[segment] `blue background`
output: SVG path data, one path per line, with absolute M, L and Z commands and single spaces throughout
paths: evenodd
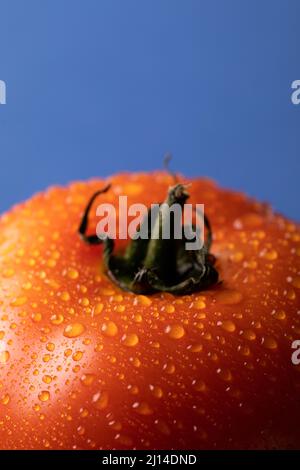
M 7 104 L 0 107 L 0 211 L 50 184 L 67 182 L 74 179 L 109 174 L 121 170 L 149 170 L 161 167 L 162 157 L 167 150 L 173 153 L 173 168 L 188 175 L 207 175 L 226 185 L 271 202 L 274 208 L 299 220 L 299 145 L 300 107 L 291 103 L 291 82 L 300 78 L 300 0 L 5 0 L 0 0 L 0 78 L 7 83 Z

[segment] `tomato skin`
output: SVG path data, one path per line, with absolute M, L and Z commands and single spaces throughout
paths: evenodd
M 102 261 L 102 248 L 86 246 L 78 237 L 77 230 L 81 214 L 90 195 L 103 186 L 105 181 L 95 179 L 88 182 L 76 182 L 65 188 L 54 187 L 15 207 L 0 219 L 0 448 L 5 449 L 145 449 L 298 448 L 300 443 L 299 420 L 300 367 L 291 363 L 291 343 L 300 337 L 299 293 L 300 283 L 300 231 L 298 225 L 273 212 L 267 207 L 238 193 L 221 189 L 209 180 L 193 179 L 190 191 L 192 203 L 204 203 L 214 231 L 214 242 L 212 248 L 223 283 L 207 291 L 181 297 L 164 294 L 138 296 L 121 291 L 104 275 Z M 100 201 L 116 203 L 118 194 L 128 195 L 128 203 L 141 202 L 147 205 L 162 201 L 172 180 L 166 173 L 120 174 L 111 178 L 112 188 Z M 96 216 L 90 226 L 96 227 Z M 116 243 L 122 247 L 126 242 Z

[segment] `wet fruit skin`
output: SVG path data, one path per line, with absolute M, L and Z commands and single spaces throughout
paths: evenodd
M 222 284 L 207 291 L 181 297 L 164 294 L 138 296 L 119 290 L 104 274 L 101 261 L 101 247 L 86 246 L 77 235 L 78 224 L 88 198 L 106 182 L 97 179 L 87 182 L 76 182 L 66 188 L 54 187 L 15 207 L 0 219 L 0 448 L 5 449 L 160 449 L 271 448 L 300 447 L 300 366 L 291 364 L 292 341 L 300 338 L 300 230 L 296 224 L 273 212 L 266 206 L 237 193 L 221 189 L 209 180 L 194 179 L 190 190 L 192 203 L 204 203 L 214 231 L 212 251 L 216 256 Z M 116 203 L 118 194 L 128 195 L 128 203 L 142 202 L 148 205 L 163 200 L 172 178 L 165 173 L 148 174 L 121 174 L 110 178 L 113 187 L 100 201 Z M 95 228 L 96 215 L 90 226 Z

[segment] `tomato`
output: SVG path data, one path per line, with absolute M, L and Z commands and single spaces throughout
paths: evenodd
M 298 225 L 271 211 L 269 207 L 238 193 L 222 189 L 207 179 L 183 180 L 190 183 L 191 203 L 203 203 L 213 229 L 213 251 L 221 283 L 202 291 L 177 297 L 167 292 L 139 295 L 122 290 L 110 280 L 105 271 L 101 246 L 87 246 L 79 237 L 77 231 L 83 211 L 91 195 L 105 184 L 97 179 L 88 182 L 76 182 L 65 188 L 54 187 L 15 207 L 0 219 L 0 300 L 1 316 L 0 339 L 0 448 L 5 449 L 171 449 L 271 448 L 298 447 L 300 443 L 299 422 L 300 367 L 291 363 L 292 342 L 300 338 L 300 231 Z M 173 178 L 163 171 L 151 174 L 120 174 L 111 178 L 112 188 L 101 196 L 101 202 L 115 203 L 119 194 L 128 195 L 128 204 L 137 202 L 149 205 L 163 201 Z M 98 219 L 92 210 L 91 231 Z M 123 249 L 127 241 L 117 241 L 117 249 Z

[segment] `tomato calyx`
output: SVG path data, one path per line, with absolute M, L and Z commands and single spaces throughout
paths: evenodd
M 122 289 L 137 294 L 151 294 L 157 292 L 167 292 L 177 295 L 183 295 L 209 288 L 218 282 L 219 276 L 214 266 L 215 258 L 209 252 L 212 240 L 212 231 L 208 218 L 203 214 L 204 224 L 207 232 L 206 239 L 197 249 L 186 249 L 187 243 L 196 240 L 196 228 L 192 221 L 180 228 L 180 236 L 176 233 L 174 212 L 169 209 L 177 204 L 182 210 L 188 198 L 187 185 L 178 183 L 170 187 L 165 202 L 151 207 L 141 223 L 138 230 L 126 248 L 124 254 L 114 254 L 114 240 L 107 236 L 87 235 L 89 213 L 93 203 L 98 196 L 108 191 L 111 185 L 108 185 L 94 194 L 89 201 L 84 212 L 78 231 L 81 238 L 85 243 L 92 245 L 104 244 L 103 257 L 107 273 L 111 280 Z M 165 238 L 163 235 L 167 222 L 169 230 L 169 237 Z

